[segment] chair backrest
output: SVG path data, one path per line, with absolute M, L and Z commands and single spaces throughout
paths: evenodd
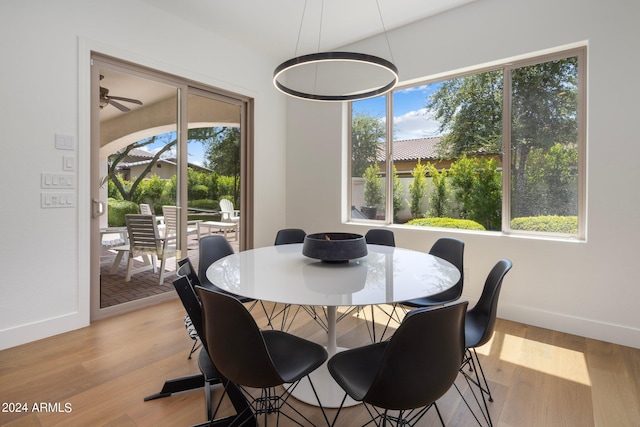
M 464 248 L 465 244 L 462 240 L 454 238 L 439 238 L 434 244 L 430 250 L 429 253 L 445 260 L 453 264 L 460 272 L 460 279 L 454 286 L 447 290 L 434 296 L 430 297 L 430 299 L 446 302 L 454 301 L 460 298 L 462 294 L 464 278 Z
M 303 243 L 307 234 L 304 230 L 295 228 L 289 228 L 287 229 L 282 229 L 278 231 L 276 236 L 274 245 L 278 245 L 299 243 Z
M 385 229 L 371 229 L 366 233 L 365 238 L 367 244 L 371 244 L 388 246 L 395 247 L 395 243 L 394 234 L 391 230 Z
M 187 257 L 177 261 L 178 267 L 176 271 L 176 276 L 179 278 L 186 277 L 193 288 L 195 293 L 195 287 L 200 285 L 200 282 L 196 272 L 189 258 Z
M 475 347 L 483 345 L 487 343 L 493 335 L 496 319 L 498 302 L 503 279 L 512 267 L 512 262 L 507 259 L 500 259 L 494 266 L 488 275 L 485 282 L 481 296 L 476 305 L 468 312 L 467 316 L 473 319 L 473 324 L 477 326 L 481 326 L 481 329 L 476 328 L 475 334 L 468 334 L 467 346 L 471 347 Z
M 160 258 L 163 254 L 163 246 L 162 241 L 159 236 L 158 230 L 156 224 L 156 219 L 154 215 L 133 214 L 126 214 L 125 218 L 129 239 L 130 247 L 132 254 L 155 254 Z
M 209 235 L 201 238 L 199 244 L 198 277 L 202 285 L 211 285 L 211 283 L 206 276 L 206 271 L 209 266 L 219 259 L 234 253 L 233 247 L 231 245 L 222 235 Z
M 140 204 L 139 206 L 141 215 L 142 214 L 149 215 L 153 214 L 149 204 Z
M 205 334 L 209 355 L 214 365 L 222 375 L 231 381 L 242 386 L 258 388 L 265 388 L 280 385 L 284 382 L 274 366 L 261 333 L 254 319 L 242 303 L 232 296 L 198 286 L 197 291 L 201 301 Z
M 191 284 L 186 276 L 183 276 L 172 282 L 180 299 L 201 341 L 206 348 L 205 340 L 202 339 L 205 337 L 204 324 L 202 318 L 201 304 L 194 288 Z
M 221 211 L 229 213 L 233 215 L 234 209 L 233 202 L 227 199 L 221 199 L 219 203 Z
M 465 316 L 468 303 L 466 301 L 450 305 L 432 308 L 422 308 L 410 311 L 387 344 L 379 367 L 374 380 L 362 401 L 382 408 L 398 410 L 418 408 L 429 405 L 446 393 L 456 379 L 465 352 L 465 338 L 464 334 Z
M 162 206 L 163 215 L 164 219 L 165 227 L 165 236 L 175 235 L 177 231 L 177 220 L 179 209 L 177 206 Z

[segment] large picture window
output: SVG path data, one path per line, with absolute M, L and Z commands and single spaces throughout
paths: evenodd
M 585 234 L 584 214 L 585 94 L 586 48 L 580 48 L 473 72 L 402 87 L 384 96 L 351 103 L 351 220 L 356 221 L 381 221 L 386 223 L 548 235 L 583 238 Z

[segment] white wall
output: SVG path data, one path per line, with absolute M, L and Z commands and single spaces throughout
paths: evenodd
M 0 221 L 3 225 L 0 251 L 0 349 L 85 326 L 89 320 L 89 198 L 88 194 L 89 126 L 89 51 L 93 50 L 255 98 L 256 216 L 260 219 L 255 225 L 255 245 L 271 244 L 275 229 L 284 226 L 285 146 L 285 98 L 273 89 L 270 78 L 275 62 L 225 39 L 221 39 L 135 0 L 32 0 L 27 1 L 3 1 L 0 5 L 0 49 L 2 65 L 0 69 L 0 121 L 2 151 Z M 53 147 L 56 132 L 76 137 L 78 166 L 77 208 L 55 209 L 40 209 L 40 172 L 62 173 L 62 152 Z
M 464 297 L 474 303 L 479 296 L 487 273 L 498 259 L 506 257 L 513 261 L 514 267 L 505 280 L 499 307 L 499 316 L 531 324 L 640 348 L 640 278 L 636 266 L 640 233 L 640 202 L 636 185 L 640 182 L 640 147 L 637 124 L 639 112 L 640 87 L 638 50 L 640 3 L 635 1 L 561 0 L 480 0 L 388 34 L 402 82 L 577 43 L 588 43 L 588 238 L 586 242 L 574 242 L 533 239 L 502 235 L 394 228 L 397 245 L 427 251 L 437 238 L 450 234 L 466 241 L 465 263 L 466 277 Z M 305 228 L 309 232 L 347 230 L 365 232 L 361 226 L 344 224 L 340 213 L 346 202 L 341 192 L 344 188 L 342 106 L 289 100 L 287 117 L 287 225 Z M 386 43 L 380 38 L 356 44 L 352 49 L 386 56 Z

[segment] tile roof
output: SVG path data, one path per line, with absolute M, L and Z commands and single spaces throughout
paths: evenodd
M 430 137 L 428 138 L 422 138 L 394 141 L 392 146 L 393 152 L 393 161 L 408 161 L 420 159 L 438 159 L 438 148 L 441 138 L 439 137 Z M 378 154 L 378 161 L 384 161 L 384 154 Z

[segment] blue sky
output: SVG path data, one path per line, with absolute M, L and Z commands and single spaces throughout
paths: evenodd
M 440 83 L 417 86 L 405 89 L 395 90 L 394 95 L 394 136 L 396 140 L 439 136 L 438 130 L 439 124 L 432 117 L 429 111 L 425 108 L 428 98 L 433 92 L 439 88 Z M 383 118 L 385 117 L 385 101 L 384 97 L 379 97 L 355 102 L 353 105 L 354 112 L 362 113 Z
M 394 136 L 397 140 L 439 136 L 438 130 L 439 124 L 431 116 L 425 107 L 428 97 L 439 88 L 440 83 L 424 85 L 394 91 Z M 383 96 L 359 101 L 353 103 L 353 112 L 359 112 L 385 119 L 385 98 Z M 198 141 L 188 143 L 189 157 L 189 162 L 195 164 L 202 165 L 206 147 Z M 146 147 L 148 151 L 155 152 L 165 145 L 163 141 Z

